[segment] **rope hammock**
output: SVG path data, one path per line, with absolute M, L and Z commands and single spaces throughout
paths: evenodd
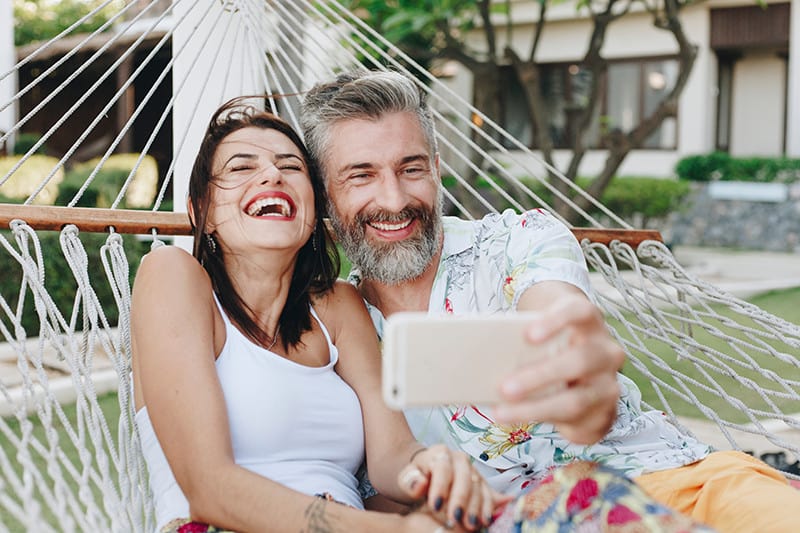
M 359 65 L 404 70 L 428 93 L 437 122 L 442 174 L 447 177 L 446 197 L 454 212 L 471 219 L 506 207 L 550 209 L 540 197 L 542 191 L 575 209 L 585 227 L 575 229 L 589 264 L 612 289 L 595 297 L 630 359 L 624 371 L 640 384 L 648 384 L 648 406 L 665 412 L 676 425 L 695 417 L 713 424 L 732 449 L 746 449 L 755 438 L 800 461 L 800 443 L 780 438 L 781 429 L 800 429 L 800 328 L 693 277 L 678 263 L 654 231 L 636 230 L 595 200 L 591 211 L 581 210 L 546 179 L 545 165 L 532 152 L 335 1 L 180 0 L 119 3 L 108 0 L 50 41 L 20 48 L 18 62 L 0 77 L 0 113 L 15 112 L 16 122 L 0 135 L 0 146 L 20 145 L 26 131 L 41 134 L 20 156 L 0 158 L 0 213 L 4 287 L 0 293 L 0 531 L 145 531 L 155 527 L 145 467 L 140 455 L 130 391 L 129 285 L 136 265 L 130 249 L 187 239 L 188 221 L 181 211 L 185 200 L 189 171 L 208 119 L 220 102 L 242 94 L 266 94 L 264 105 L 297 126 L 297 108 L 303 93 L 318 81 Z M 92 34 L 75 35 L 75 27 L 100 13 L 113 11 L 109 21 Z M 60 267 L 45 266 L 49 255 L 61 255 Z M 89 243 L 92 231 L 105 235 L 103 243 Z M 583 192 L 561 176 L 574 195 Z

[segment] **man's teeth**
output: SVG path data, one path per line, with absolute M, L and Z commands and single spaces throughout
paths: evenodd
M 248 205 L 247 214 L 251 216 L 280 216 L 287 217 L 291 215 L 291 209 L 289 203 L 286 199 L 278 197 L 267 197 L 256 200 L 249 207 Z
M 395 231 L 403 229 L 411 224 L 411 219 L 395 223 L 377 222 L 371 222 L 370 225 L 375 228 L 382 231 Z

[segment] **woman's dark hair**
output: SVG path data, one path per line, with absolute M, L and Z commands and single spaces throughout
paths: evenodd
M 254 319 L 252 312 L 235 289 L 225 268 L 222 248 L 216 245 L 213 235 L 206 234 L 205 230 L 211 198 L 211 188 L 215 183 L 212 167 L 215 153 L 222 140 L 235 131 L 249 127 L 275 130 L 287 136 L 301 152 L 307 166 L 314 194 L 316 221 L 312 235 L 299 251 L 286 303 L 279 319 L 279 329 L 284 349 L 297 345 L 303 333 L 311 329 L 310 301 L 312 295 L 319 295 L 332 288 L 339 274 L 340 267 L 339 256 L 324 220 L 326 200 L 324 187 L 318 168 L 301 139 L 291 126 L 279 117 L 246 104 L 252 97 L 239 97 L 226 102 L 215 113 L 211 119 L 192 169 L 189 185 L 189 198 L 193 210 L 192 231 L 194 237 L 193 254 L 201 263 L 210 276 L 214 292 L 226 313 L 251 339 L 264 346 L 272 342 L 271 332 L 264 331 Z

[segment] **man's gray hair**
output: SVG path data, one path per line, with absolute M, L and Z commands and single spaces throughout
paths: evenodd
M 318 84 L 309 91 L 301 105 L 301 124 L 306 145 L 327 179 L 326 159 L 332 128 L 339 121 L 353 119 L 369 119 L 376 120 L 386 113 L 405 112 L 413 113 L 418 119 L 429 149 L 429 154 L 432 161 L 437 151 L 437 145 L 433 119 L 425 99 L 425 93 L 414 81 L 402 74 L 394 71 L 365 71 L 361 70 L 340 74 L 334 81 Z

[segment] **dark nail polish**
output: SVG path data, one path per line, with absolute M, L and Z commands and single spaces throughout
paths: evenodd
M 478 525 L 478 518 L 476 515 L 472 514 L 470 514 L 468 520 L 469 524 L 474 527 Z
M 457 507 L 454 513 L 454 517 L 457 522 L 461 522 L 464 513 L 463 508 L 459 507 Z
M 443 498 L 441 496 L 437 497 L 434 503 L 434 510 L 438 512 L 442 507 L 443 502 Z

